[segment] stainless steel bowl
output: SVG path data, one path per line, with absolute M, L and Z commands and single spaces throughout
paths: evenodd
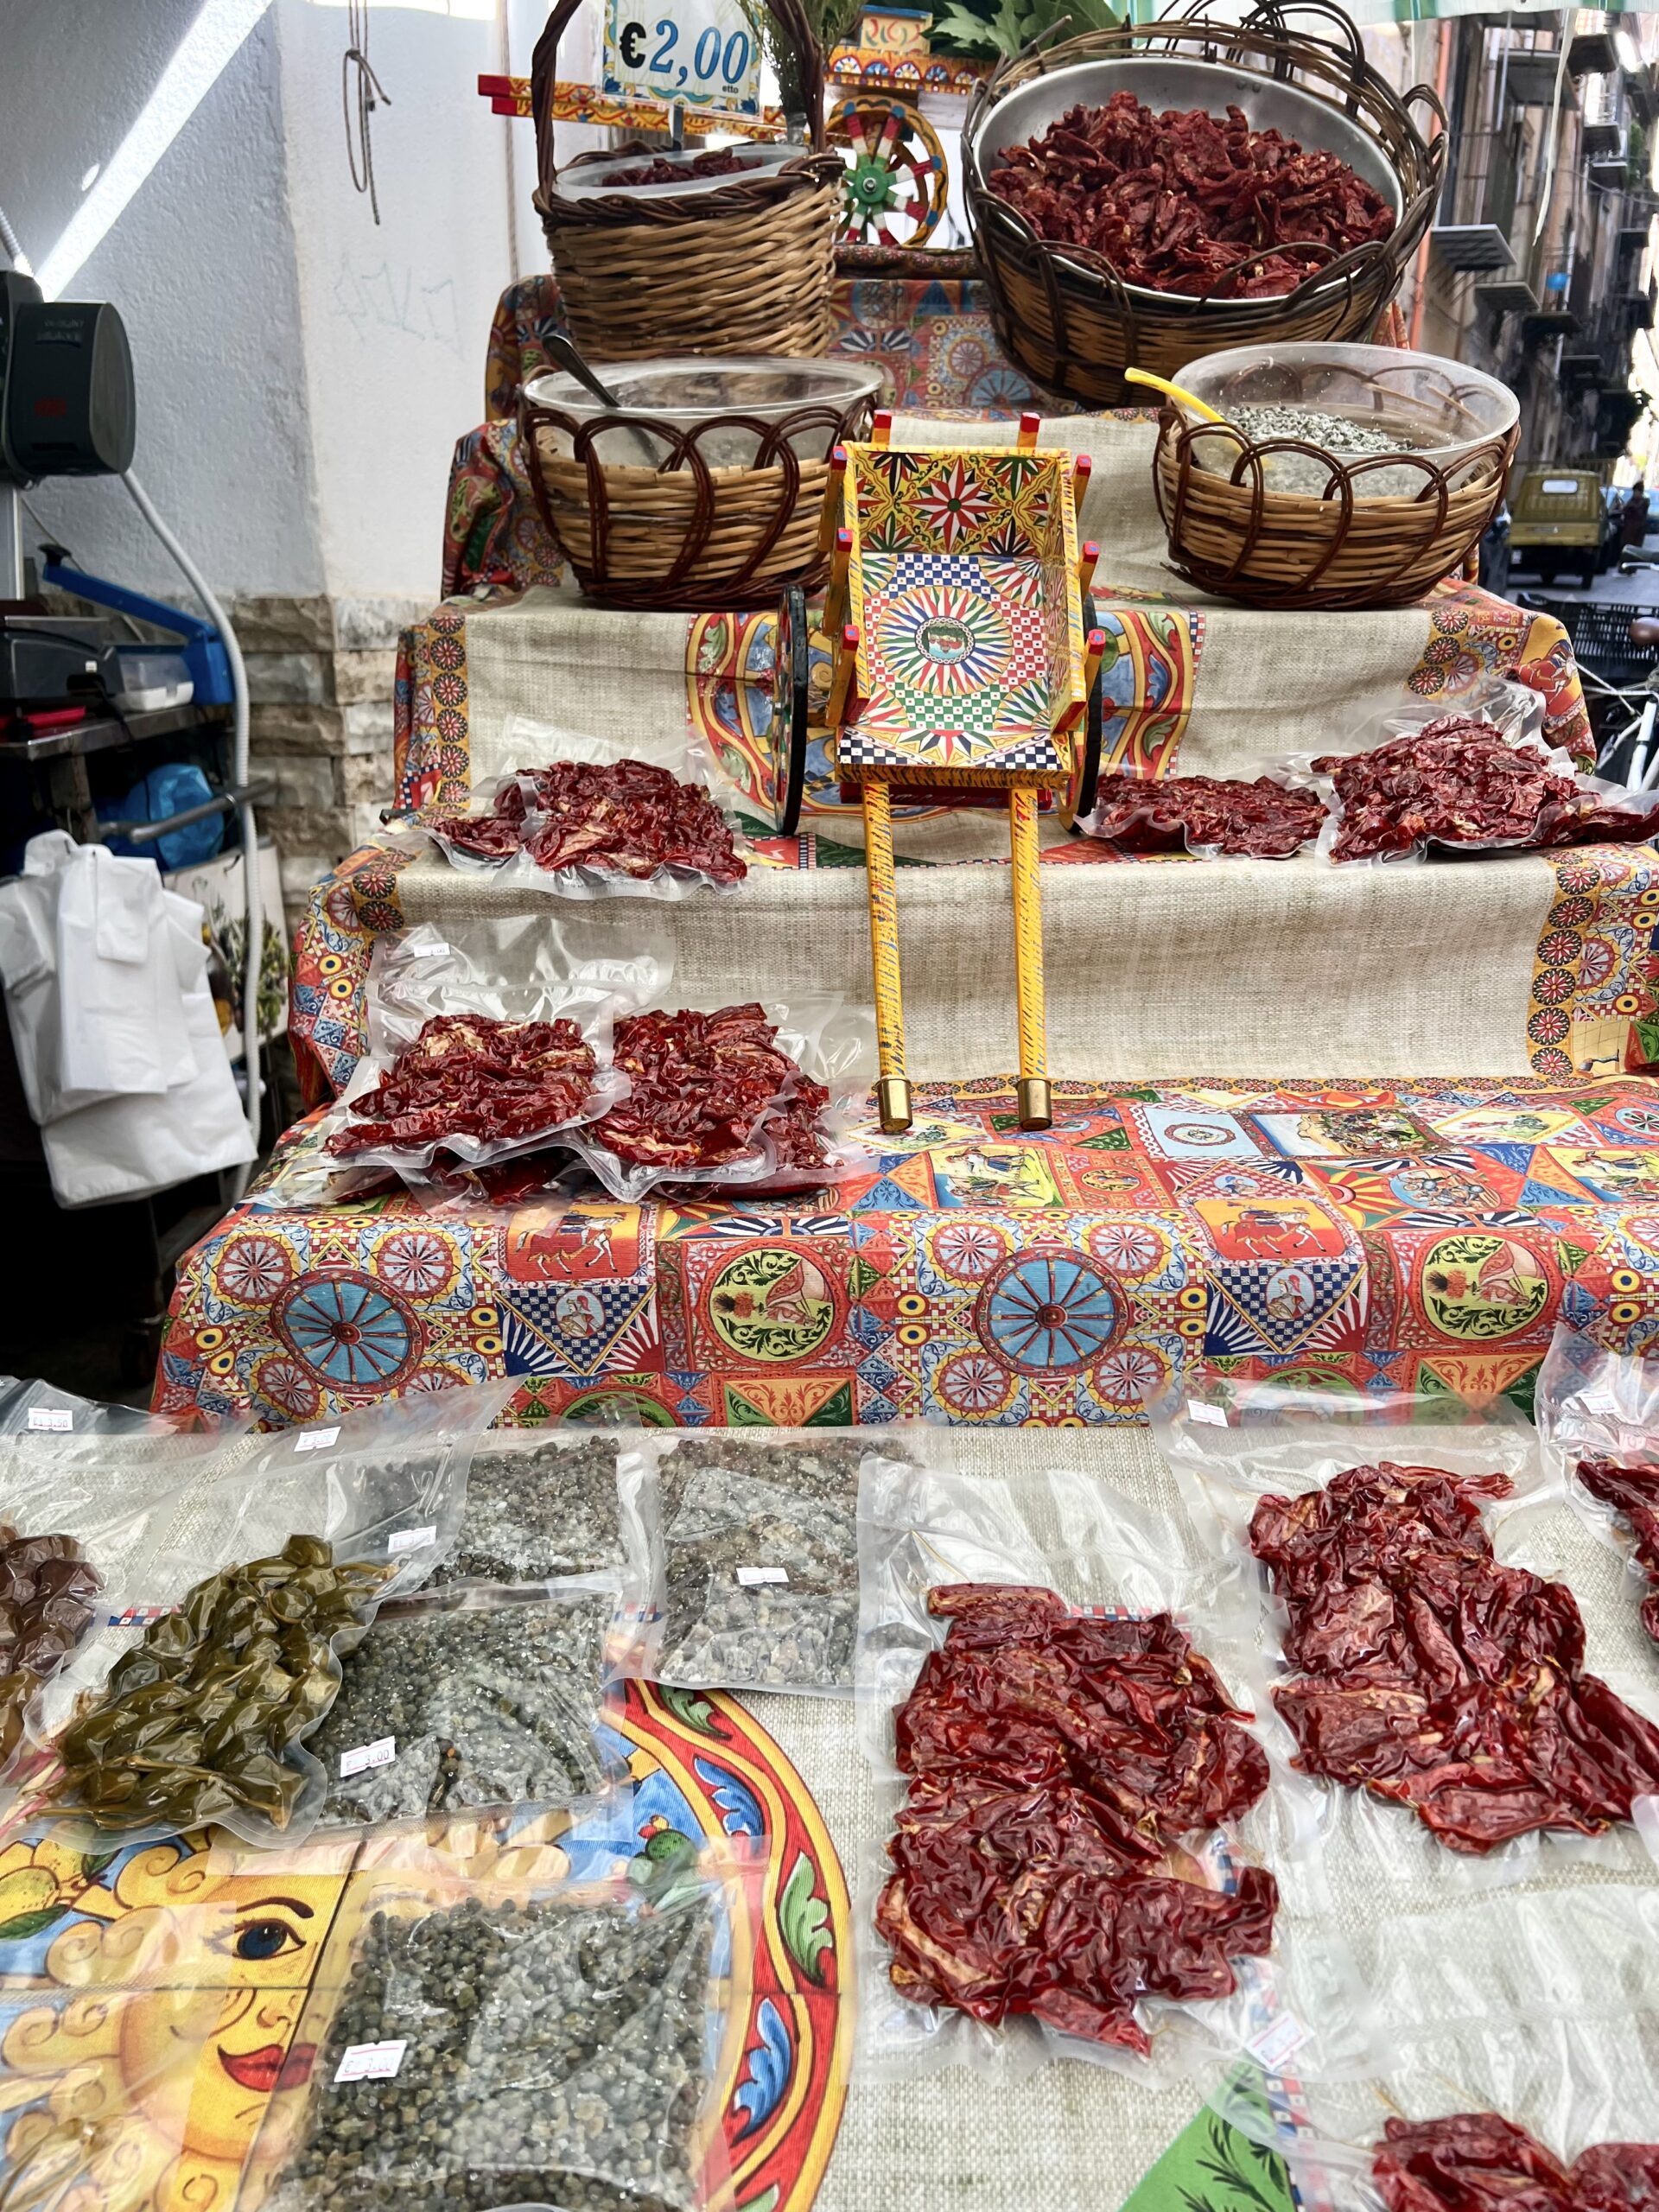
M 1001 163 L 1002 150 L 1030 142 L 1077 104 L 1096 108 L 1126 88 L 1153 111 L 1202 109 L 1218 116 L 1230 105 L 1241 108 L 1254 130 L 1276 129 L 1306 149 L 1333 153 L 1383 198 L 1399 221 L 1404 213 L 1402 184 L 1379 143 L 1336 103 L 1253 68 L 1147 52 L 1078 62 L 1033 78 L 986 110 L 964 149 L 982 187 Z M 1124 285 L 1130 296 L 1157 302 L 1163 309 L 1202 314 L 1207 306 L 1254 304 L 1232 300 L 1209 302 L 1135 284 Z

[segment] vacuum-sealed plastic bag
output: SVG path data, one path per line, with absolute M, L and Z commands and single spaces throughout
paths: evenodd
M 383 1610 L 371 1631 L 343 1659 L 340 1693 L 308 1746 L 328 1777 L 323 1825 L 371 1824 L 521 1802 L 562 1805 L 595 1791 L 606 1777 L 593 1737 L 601 1702 L 606 1645 L 619 1602 L 615 1582 L 591 1578 L 508 1597 L 483 1592 L 418 1599 Z
M 725 1431 L 674 1439 L 642 1436 L 628 1449 L 624 1486 L 642 1501 L 659 1564 L 654 1617 L 619 1670 L 680 1687 L 783 1690 L 850 1695 L 859 1605 L 857 1516 L 861 1468 L 926 1442 L 926 1433 L 907 1424 L 895 1431 Z
M 1357 1860 L 1389 1878 L 1489 1883 L 1527 1877 L 1558 1853 L 1634 1867 L 1642 1860 L 1630 1823 L 1636 1804 L 1659 1789 L 1659 1728 L 1584 1664 L 1584 1625 L 1574 1594 L 1557 1576 L 1560 1540 L 1573 1528 L 1539 1466 L 1532 1430 L 1507 1399 L 1464 1400 L 1447 1383 L 1350 1398 L 1294 1378 L 1243 1382 L 1198 1362 L 1150 1415 L 1198 1529 L 1230 1566 L 1236 1648 L 1255 1669 L 1256 1706 L 1264 1733 L 1319 1783 L 1319 1848 L 1351 1870 Z
M 1218 779 L 1200 775 L 1153 779 L 1116 774 L 1101 778 L 1095 809 L 1082 829 L 1134 854 L 1189 853 L 1202 858 L 1288 859 L 1318 839 L 1326 820 L 1325 803 L 1318 792 L 1268 770 L 1255 775 Z
M 709 788 L 704 748 L 686 743 L 672 763 L 642 759 L 639 740 L 586 737 L 519 716 L 507 725 L 509 755 L 524 765 L 473 792 L 466 814 L 438 816 L 411 824 L 458 868 L 575 900 L 632 896 L 674 900 L 696 893 L 734 889 L 748 871 L 735 819 L 717 804 Z
M 629 1571 L 638 1581 L 648 1576 L 645 1533 L 631 1504 L 625 1510 L 618 1476 L 622 1433 L 584 1428 L 567 1431 L 507 1429 L 493 1432 L 472 1459 L 463 1511 L 454 1545 L 429 1578 L 433 1590 L 451 1586 L 514 1587 L 593 1573 Z
M 384 1600 L 416 1589 L 454 1540 L 472 1451 L 514 1388 L 505 1381 L 442 1393 L 413 1393 L 324 1427 L 232 1439 L 181 1498 L 171 1522 L 129 1585 L 133 1619 L 149 1617 L 146 1626 L 110 1625 L 88 1639 L 32 1703 L 27 1725 L 35 1743 L 56 1751 L 66 1771 L 55 1789 L 55 1809 L 87 1815 L 101 1836 L 131 1842 L 213 1821 L 258 1846 L 301 1840 L 315 1822 L 327 1791 L 324 1772 L 306 1745 L 339 1689 L 340 1662 Z
M 615 1016 L 659 995 L 672 971 L 672 955 L 664 944 L 631 932 L 626 951 L 601 922 L 571 916 L 522 918 L 441 931 L 429 924 L 377 941 L 368 982 L 368 1050 L 328 1125 L 322 1148 L 344 1167 L 426 1171 L 440 1158 L 475 1166 L 534 1151 L 620 1103 L 629 1091 L 613 1059 L 612 1036 Z
M 1558 1324 L 1539 1376 L 1535 1411 L 1546 1464 L 1563 1487 L 1567 1502 L 1603 1541 L 1619 1551 L 1643 1593 L 1640 1618 L 1649 1640 L 1659 1644 L 1659 1360 L 1609 1351 L 1563 1324 Z
M 751 1001 L 709 1012 L 652 1010 L 617 1018 L 614 1034 L 615 1061 L 629 1085 L 629 1095 L 617 1109 L 569 1134 L 569 1147 L 614 1198 L 637 1204 L 659 1188 L 737 1190 L 751 1195 L 820 1186 L 834 1181 L 853 1158 L 847 1134 L 853 1110 L 866 1101 L 874 1033 L 868 1014 L 830 996 L 798 998 L 787 1007 Z
M 1383 2029 L 1382 2062 L 1373 2075 L 1341 2083 L 1277 2079 L 1270 2069 L 1232 2068 L 1211 2091 L 1211 2105 L 1264 2153 L 1270 2172 L 1307 2212 L 1501 2212 L 1523 2203 L 1533 2212 L 1637 2212 L 1651 2200 L 1659 2147 L 1659 1903 L 1643 1885 L 1460 1900 L 1445 1910 L 1373 1920 L 1356 1942 Z
M 1194 1580 L 1178 1545 L 1160 1546 L 1154 1522 L 1091 1475 L 1060 1468 L 1020 1482 L 959 1477 L 940 1467 L 875 1465 L 867 1471 L 859 1514 L 862 1597 L 857 1669 L 863 1741 L 878 1770 L 906 1779 L 888 1792 L 893 1833 L 861 1896 L 863 2060 L 876 2071 L 903 2075 L 965 2059 L 1018 2069 L 1044 2046 L 1164 2081 L 1211 2068 L 1227 2053 L 1295 2049 L 1303 2066 L 1342 2070 L 1371 2063 L 1365 2010 L 1341 1945 L 1281 1922 L 1275 1876 L 1240 1848 L 1238 1826 L 1267 1796 L 1271 1767 L 1242 1707 L 1210 1662 L 1203 1626 L 1159 1601 Z
M 312 2057 L 284 2075 L 255 2154 L 255 2190 L 269 2176 L 264 2212 L 377 2212 L 381 2207 L 548 2208 L 548 2212 L 695 2212 L 729 2184 L 714 2092 L 722 2013 L 748 2000 L 733 1966 L 728 1876 L 694 1868 L 655 1904 L 626 1879 L 529 1889 L 395 1875 L 365 1884 L 330 1943 L 296 2040 Z

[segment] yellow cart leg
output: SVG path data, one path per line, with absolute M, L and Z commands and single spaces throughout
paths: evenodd
M 1052 1102 L 1046 1071 L 1046 1009 L 1038 839 L 1038 795 L 1034 790 L 1017 787 L 1010 791 L 1011 848 L 1019 1039 L 1019 1125 L 1025 1129 L 1045 1129 L 1052 1125 Z
M 906 1076 L 896 906 L 896 892 L 889 787 L 884 780 L 867 779 L 861 788 L 866 837 L 868 893 L 879 1056 L 878 1110 L 881 1130 L 895 1134 L 909 1129 L 912 1119 L 910 1087 Z

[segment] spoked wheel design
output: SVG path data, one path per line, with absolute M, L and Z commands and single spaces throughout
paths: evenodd
M 1059 796 L 1060 817 L 1069 829 L 1092 812 L 1096 803 L 1103 745 L 1104 664 L 1103 661 L 1090 688 L 1081 744 L 1075 747 L 1072 772 L 1067 787 Z M 1082 609 L 1084 636 L 1099 626 L 1092 594 L 1084 594 Z
M 773 816 L 778 833 L 789 836 L 797 834 L 802 811 L 808 747 L 808 695 L 810 662 L 810 633 L 804 593 L 799 587 L 790 587 L 783 595 L 778 612 L 774 662 L 773 766 Z
M 866 94 L 849 97 L 833 111 L 826 125 L 826 142 L 842 153 L 844 168 L 844 207 L 838 237 L 843 243 L 907 247 L 923 245 L 941 223 L 947 205 L 948 181 L 943 143 L 919 111 L 894 98 Z

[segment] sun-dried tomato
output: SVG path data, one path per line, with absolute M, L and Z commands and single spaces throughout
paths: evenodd
M 1649 1637 L 1659 1643 L 1659 1467 L 1629 1467 L 1603 1459 L 1579 1461 L 1576 1478 L 1588 1493 L 1621 1515 L 1630 1527 L 1634 1541 L 1632 1549 L 1634 1562 L 1646 1577 L 1651 1593 L 1641 1606 L 1641 1620 Z
M 1334 256 L 1298 248 L 1332 248 L 1337 255 L 1390 235 L 1396 218 L 1379 194 L 1332 154 L 1303 149 L 1275 130 L 1254 131 L 1236 105 L 1218 118 L 1200 109 L 1154 113 L 1126 89 L 1096 109 L 1078 105 L 1027 145 L 1006 149 L 988 185 L 1046 239 L 1090 249 L 1108 257 L 1124 281 L 1167 293 L 1251 298 L 1280 296 L 1297 285 Z M 1229 275 L 1256 254 L 1265 256 L 1243 276 Z
M 1630 1818 L 1633 1800 L 1659 1789 L 1659 1730 L 1621 1701 L 1601 1679 L 1583 1672 L 1584 1633 L 1577 1603 L 1566 1586 L 1497 1562 L 1480 1517 L 1478 1499 L 1507 1494 L 1508 1478 L 1462 1478 L 1437 1469 L 1383 1463 L 1346 1470 L 1321 1491 L 1262 1498 L 1251 1520 L 1250 1543 L 1290 1615 L 1283 1653 L 1296 1678 L 1273 1692 L 1306 1770 L 1408 1805 L 1447 1847 L 1476 1855 L 1532 1830 L 1560 1827 L 1590 1834 Z
M 763 1122 L 771 1135 L 773 1109 L 791 1146 L 805 1147 L 808 1125 L 828 1103 L 828 1090 L 805 1077 L 791 1057 L 776 1045 L 777 1030 L 758 1003 L 751 1002 L 707 1014 L 695 1011 L 655 1012 L 623 1017 L 614 1026 L 613 1059 L 631 1082 L 631 1095 L 586 1132 L 588 1138 L 628 1163 L 689 1176 L 744 1158 Z
M 1337 862 L 1411 850 L 1421 845 L 1557 847 L 1596 841 L 1639 841 L 1651 835 L 1659 814 L 1659 803 L 1614 802 L 1553 768 L 1535 748 L 1510 747 L 1494 725 L 1482 719 L 1448 715 L 1359 754 L 1324 756 L 1312 763 L 1315 772 L 1332 777 L 1342 816 L 1332 855 Z
M 704 789 L 681 782 L 662 766 L 631 759 L 602 765 L 563 760 L 534 771 L 520 771 L 503 786 L 493 815 L 446 817 L 434 823 L 435 830 L 460 849 L 481 859 L 507 858 L 522 848 L 540 868 L 551 870 L 575 866 L 643 880 L 668 868 L 692 871 L 721 885 L 742 880 L 747 864 L 734 853 L 731 825 Z
M 375 1147 L 416 1153 L 459 1135 L 480 1140 L 518 1141 L 572 1123 L 581 1113 L 595 1073 L 595 1056 L 574 1020 L 517 1021 L 469 1014 L 433 1016 L 372 1090 L 349 1103 L 355 1122 L 328 1137 L 327 1150 L 346 1159 Z
M 661 157 L 606 176 L 603 188 L 684 182 L 692 180 L 738 174 L 761 166 L 754 155 L 741 157 L 731 149 L 704 150 L 690 161 L 675 164 Z
M 877 1924 L 891 1946 L 893 1985 L 917 2004 L 952 2005 L 991 2025 L 1024 2012 L 1070 2035 L 1147 2052 L 1150 2043 L 1135 2010 L 1141 1995 L 1215 1999 L 1236 1986 L 1230 1961 L 1269 1948 L 1278 1892 L 1271 1873 L 1249 1866 L 1229 1893 L 1182 1878 L 1179 1839 L 1243 1813 L 1267 1788 L 1268 1762 L 1214 1672 L 1166 1615 L 1118 1620 L 1074 1613 L 1050 1590 L 968 1584 L 931 1591 L 929 1611 L 950 1622 L 944 1647 L 930 1654 L 896 1722 L 897 1763 L 912 1778 L 888 1851 L 894 1869 L 878 1901 Z
M 1091 833 L 1136 853 L 1212 848 L 1223 854 L 1286 858 L 1318 837 L 1325 816 L 1325 805 L 1314 791 L 1287 787 L 1264 776 L 1249 782 L 1200 776 L 1151 779 L 1118 774 L 1100 779 L 1095 814 L 1090 818 Z
M 1610 2142 L 1590 2147 L 1568 2168 L 1523 2129 L 1495 2114 L 1459 2113 L 1421 2123 L 1390 2118 L 1373 2157 L 1372 2175 L 1389 2212 L 1655 2212 L 1659 2206 L 1659 2145 Z

